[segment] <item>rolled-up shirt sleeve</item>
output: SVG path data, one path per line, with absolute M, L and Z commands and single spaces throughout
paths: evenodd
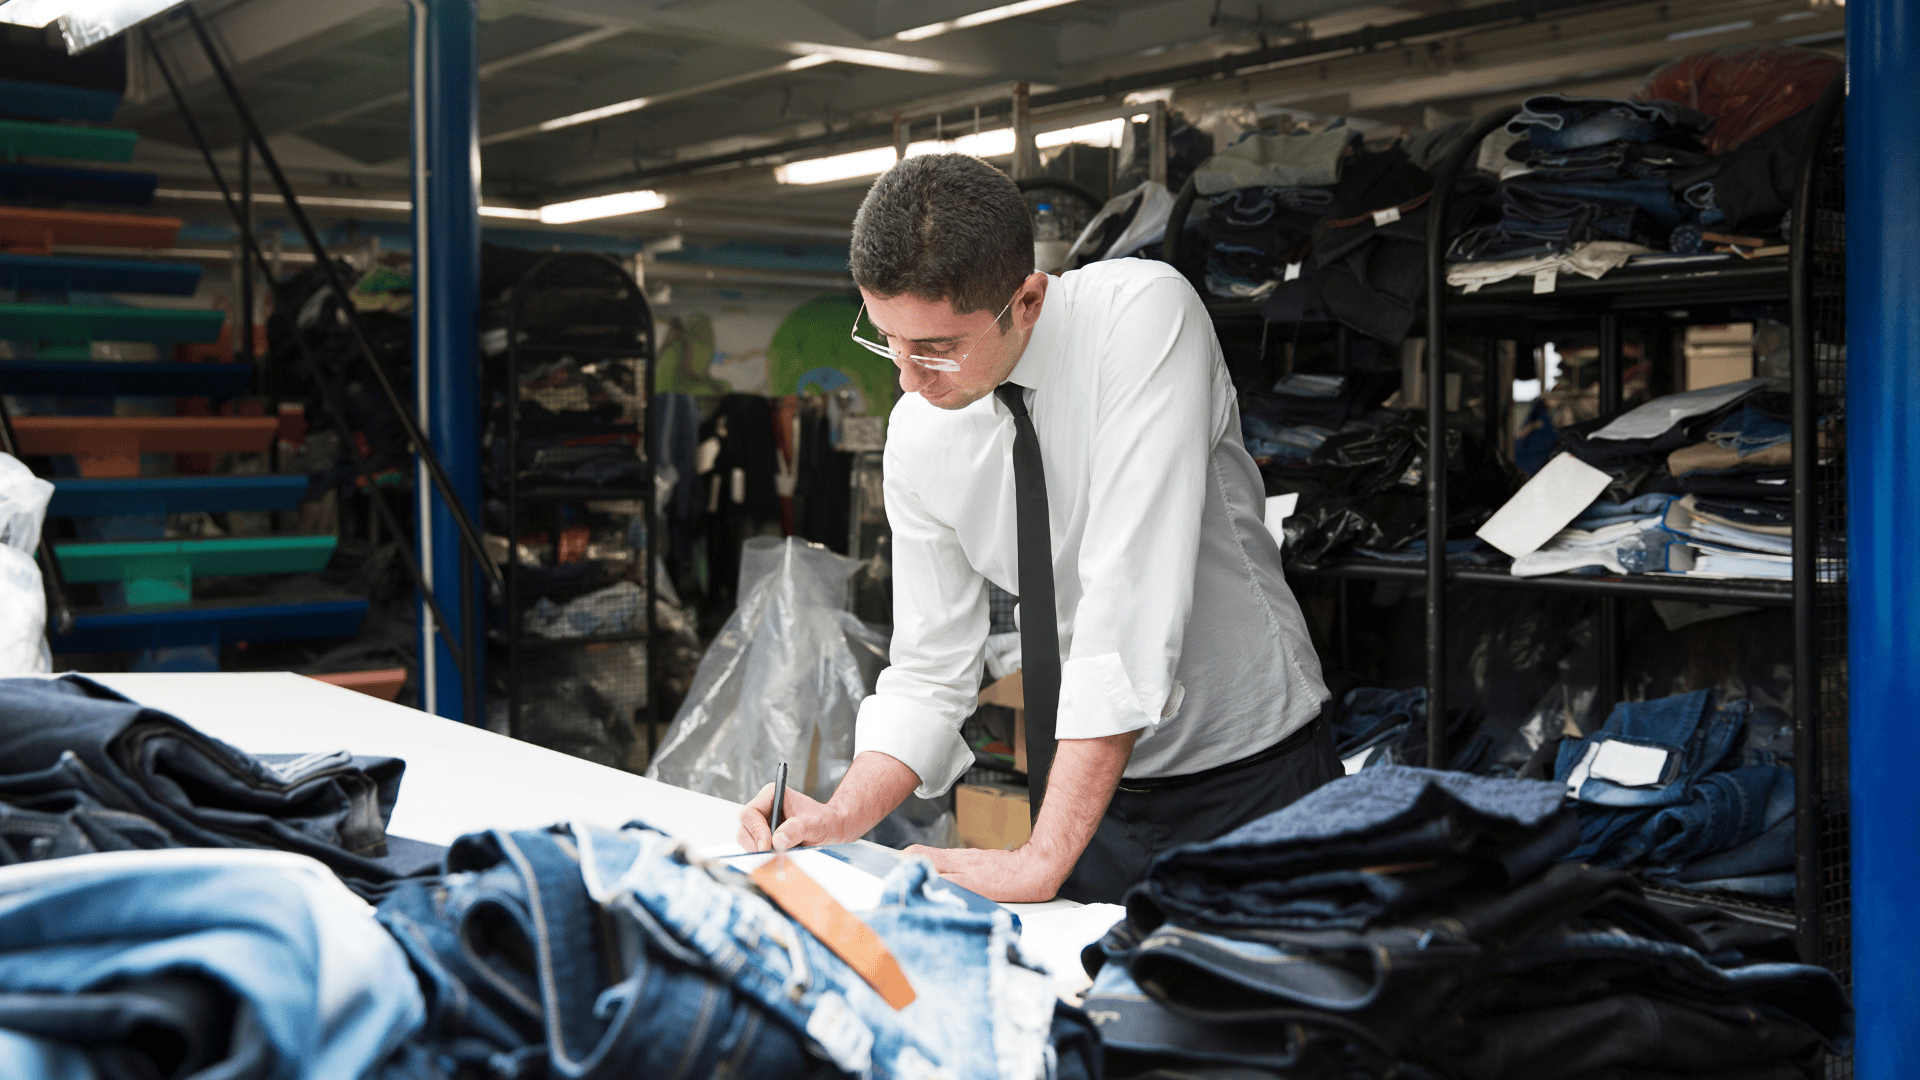
M 1196 295 L 1169 275 L 1143 280 L 1116 297 L 1107 341 L 1112 344 L 1098 369 L 1095 427 L 1091 434 L 1089 511 L 1078 566 L 1082 595 L 1074 618 L 1071 648 L 1063 666 L 1057 736 L 1062 739 L 1096 738 L 1149 728 L 1177 709 L 1183 692 L 1174 679 L 1193 602 L 1193 586 L 1212 445 L 1223 419 L 1213 414 L 1214 341 L 1209 321 Z
M 929 799 L 944 794 L 973 763 L 972 752 L 959 733 L 963 721 L 974 711 L 989 621 L 985 580 L 969 563 L 953 530 L 931 517 L 894 460 L 898 440 L 889 440 L 885 473 L 885 498 L 892 535 L 894 622 L 890 666 L 880 674 L 875 692 L 861 703 L 856 725 L 855 752 L 878 751 L 903 762 L 920 778 L 916 794 Z

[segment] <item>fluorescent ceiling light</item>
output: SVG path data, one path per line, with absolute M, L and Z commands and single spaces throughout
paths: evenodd
M 612 194 L 543 206 L 537 211 L 538 219 L 544 224 L 561 224 L 643 212 L 660 209 L 667 204 L 666 198 L 656 191 L 639 190 Z
M 894 147 L 880 147 L 821 158 L 792 162 L 777 167 L 773 173 L 778 183 L 800 185 L 825 183 L 878 174 L 891 167 L 898 160 Z
M 1099 147 L 1120 147 L 1124 132 L 1125 121 L 1115 118 L 1109 120 L 1037 134 L 1035 140 L 1037 148 L 1049 148 L 1074 143 Z
M 479 209 L 479 216 L 497 218 L 538 221 L 542 220 L 541 210 L 482 205 Z
M 648 97 L 639 97 L 543 121 L 529 130 L 543 132 L 562 129 L 636 111 L 660 102 L 687 95 L 682 92 Z M 833 57 L 820 54 L 813 54 L 793 58 L 770 72 L 752 72 L 746 78 L 757 78 L 780 71 L 797 71 L 833 62 Z M 742 81 L 736 78 L 720 81 L 716 86 Z
M 953 69 L 944 62 L 927 58 L 874 50 L 813 43 L 797 42 L 788 47 L 807 56 L 817 56 L 858 65 L 922 73 L 949 73 Z
M 928 24 L 900 32 L 894 35 L 898 41 L 919 41 L 953 31 L 1003 20 L 1066 5 L 1076 0 L 1020 0 L 1018 2 L 983 10 L 949 20 Z
M 0 5 L 0 23 L 4 23 L 34 28 L 44 28 L 65 15 L 74 0 L 8 0 Z

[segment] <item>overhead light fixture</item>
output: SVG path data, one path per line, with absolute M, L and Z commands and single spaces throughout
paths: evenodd
M 43 28 L 57 21 L 70 54 L 76 54 L 146 20 L 177 6 L 184 0 L 0 0 L 0 22 L 34 28 Z
M 895 38 L 902 41 L 919 41 L 954 31 L 991 23 L 1066 5 L 1076 0 L 1021 0 L 1013 3 L 976 12 L 948 20 L 928 24 L 896 33 Z
M 913 157 L 929 154 L 950 153 L 966 154 L 984 159 L 1012 155 L 1014 148 L 1014 137 L 1011 128 L 1001 128 L 959 137 L 949 140 L 929 140 L 912 143 L 907 148 L 906 156 Z
M 807 56 L 815 56 L 858 65 L 921 73 L 938 74 L 955 73 L 952 65 L 934 59 L 875 50 L 796 41 L 788 47 Z
M 73 0 L 7 0 L 0 3 L 0 22 L 33 28 L 44 28 L 65 15 L 72 5 Z
M 508 207 L 482 205 L 479 209 L 479 216 L 496 218 L 538 221 L 542 219 L 540 210 Z
M 542 206 L 537 212 L 538 219 L 544 224 L 562 224 L 644 212 L 663 208 L 667 203 L 666 197 L 653 190 L 639 190 L 606 195 Z
M 640 110 L 664 100 L 685 95 L 680 93 L 647 97 L 639 97 L 543 121 L 533 126 L 531 130 L 541 132 L 554 131 Z M 797 71 L 833 62 L 833 57 L 821 54 L 811 54 L 793 58 L 778 66 L 778 70 Z M 770 73 L 754 72 L 747 77 L 758 78 Z M 728 79 L 720 82 L 729 83 L 736 80 Z
M 773 172 L 778 183 L 794 185 L 820 184 L 880 174 L 890 168 L 897 160 L 896 150 L 889 146 L 788 163 L 777 167 Z
M 1115 118 L 1108 120 L 1037 134 L 1035 138 L 1036 146 L 1040 148 L 1049 148 L 1074 143 L 1099 147 L 1120 147 L 1124 133 L 1125 121 Z

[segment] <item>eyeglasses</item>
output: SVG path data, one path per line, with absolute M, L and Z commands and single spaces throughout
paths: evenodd
M 943 371 L 956 371 L 978 346 L 1011 308 L 1012 298 L 989 326 L 965 353 L 956 359 L 931 357 L 908 354 L 906 358 L 928 369 Z M 890 346 L 862 337 L 857 330 L 864 315 L 865 306 L 863 302 L 853 325 L 851 337 L 854 342 L 874 353 L 892 360 L 898 355 Z

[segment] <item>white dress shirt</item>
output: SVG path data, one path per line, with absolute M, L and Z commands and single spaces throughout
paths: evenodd
M 1051 279 L 1033 334 L 1009 380 L 1025 388 L 1044 463 L 1063 665 L 1056 737 L 1077 740 L 1140 731 L 1125 777 L 1187 775 L 1264 750 L 1315 718 L 1328 696 L 1298 603 L 1283 578 L 1280 549 L 1263 522 L 1263 484 L 1241 438 L 1235 392 L 1205 307 L 1184 277 L 1164 263 L 1120 258 Z M 914 769 L 924 798 L 944 793 L 974 762 L 958 729 L 975 708 L 989 623 L 986 581 L 1019 594 L 1011 414 L 991 393 L 961 410 L 943 411 L 910 393 L 894 407 L 885 454 L 885 500 L 892 536 L 894 619 L 890 666 L 859 710 L 855 751 L 881 751 Z

